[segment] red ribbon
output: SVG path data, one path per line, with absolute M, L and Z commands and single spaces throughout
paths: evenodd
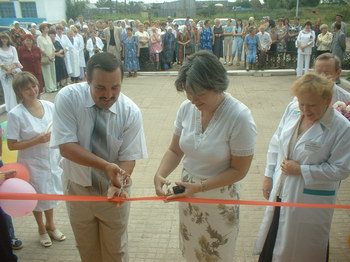
M 151 196 L 147 197 L 136 197 L 124 198 L 116 197 L 112 199 L 107 199 L 107 197 L 101 196 L 83 196 L 69 195 L 47 194 L 14 193 L 0 193 L 0 199 L 7 200 L 53 200 L 72 201 L 95 202 L 106 202 L 104 201 L 118 202 L 131 201 L 129 202 L 142 201 L 162 201 L 166 200 L 166 197 Z M 201 204 L 218 204 L 237 205 L 260 206 L 282 206 L 287 207 L 310 208 L 333 209 L 350 209 L 350 205 L 329 204 L 305 203 L 277 202 L 262 201 L 244 200 L 231 200 L 219 199 L 197 198 L 179 198 L 173 201 Z

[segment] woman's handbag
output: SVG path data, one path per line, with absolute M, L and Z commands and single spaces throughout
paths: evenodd
M 50 61 L 48 56 L 42 56 L 41 59 L 41 63 L 42 65 L 46 65 L 50 63 L 52 61 Z

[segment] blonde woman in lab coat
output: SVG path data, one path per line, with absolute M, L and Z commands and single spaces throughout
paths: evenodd
M 297 99 L 289 104 L 276 131 L 271 140 L 267 155 L 267 164 L 263 189 L 264 197 L 272 201 L 318 204 L 335 204 L 340 181 L 348 177 L 350 173 L 350 122 L 331 106 L 333 82 L 321 76 L 311 73 L 307 73 L 293 84 L 292 90 Z M 260 255 L 259 261 L 286 261 L 311 262 L 328 261 L 328 244 L 333 213 L 333 209 L 295 208 L 287 207 L 267 207 L 258 235 L 254 250 L 255 255 Z

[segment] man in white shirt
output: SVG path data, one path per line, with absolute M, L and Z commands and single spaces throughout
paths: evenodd
M 259 29 L 260 30 L 257 34 L 257 35 L 259 39 L 259 43 L 258 48 L 259 46 L 258 55 L 258 61 L 259 63 L 258 68 L 262 70 L 264 70 L 264 68 L 266 64 L 266 57 L 267 53 L 270 49 L 271 43 L 272 45 L 272 40 L 269 33 L 267 32 L 265 32 L 265 26 L 263 25 L 261 25 Z
M 329 53 L 325 53 L 319 56 L 318 56 L 315 62 L 315 72 L 318 74 L 322 74 L 333 80 L 335 82 L 339 77 L 341 73 L 341 63 L 339 58 L 333 54 Z M 335 83 L 333 89 L 333 94 L 332 98 L 331 105 L 338 101 L 346 102 L 350 102 L 350 93 L 339 86 Z
M 142 117 L 140 110 L 135 103 L 121 92 L 121 88 L 123 76 L 123 68 L 121 60 L 108 53 L 100 53 L 93 56 L 89 61 L 87 68 L 87 82 L 70 85 L 62 89 L 56 96 L 51 143 L 51 147 L 59 147 L 62 157 L 61 165 L 63 169 L 65 194 L 91 196 L 107 196 L 112 190 L 116 191 L 117 196 L 127 197 L 130 191 L 131 180 L 130 176 L 134 168 L 136 160 L 146 158 L 147 156 Z M 67 202 L 68 213 L 82 262 L 97 262 L 128 261 L 127 227 L 130 205 L 127 201 L 117 208 L 115 202 Z M 96 129 L 101 129 L 97 120 L 101 114 L 105 115 L 104 122 L 104 133 L 100 132 L 100 136 L 93 139 Z M 104 141 L 105 157 L 99 155 L 94 149 L 97 140 Z M 96 171 L 100 176 L 100 184 L 96 188 Z M 107 180 L 107 188 L 104 187 Z

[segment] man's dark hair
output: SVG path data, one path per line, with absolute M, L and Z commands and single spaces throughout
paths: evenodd
M 341 24 L 337 22 L 337 23 L 334 24 L 334 28 L 335 28 L 339 31 L 341 28 Z
M 91 82 L 92 78 L 93 70 L 97 68 L 108 72 L 113 72 L 119 68 L 121 72 L 121 78 L 123 79 L 124 72 L 121 60 L 110 53 L 104 52 L 105 53 L 100 53 L 96 54 L 89 59 L 87 66 L 87 78 L 88 82 Z

